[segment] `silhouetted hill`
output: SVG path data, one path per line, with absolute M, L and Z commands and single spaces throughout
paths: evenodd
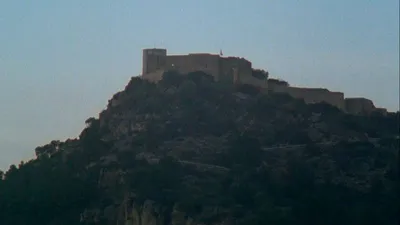
M 234 86 L 213 81 L 212 77 L 202 73 L 179 74 L 170 72 L 165 74 L 163 80 L 156 84 L 134 77 L 122 92 L 115 94 L 109 102 L 107 109 L 100 113 L 99 118 L 89 118 L 86 122 L 87 126 L 76 140 L 55 141 L 35 149 L 37 159 L 12 167 L 0 178 L 0 224 L 19 225 L 129 224 L 136 225 L 167 224 L 328 224 L 375 224 L 398 224 L 398 182 L 399 114 L 360 116 L 349 115 L 327 104 L 307 105 L 286 95 L 264 95 L 251 86 Z

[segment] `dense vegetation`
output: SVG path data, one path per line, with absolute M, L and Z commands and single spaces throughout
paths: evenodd
M 398 150 L 399 114 L 363 116 L 353 116 L 345 114 L 333 107 L 323 104 L 308 105 L 284 95 L 264 95 L 250 86 L 233 86 L 215 82 L 209 75 L 194 73 L 183 76 L 173 73 L 166 73 L 163 80 L 156 85 L 134 77 L 124 91 L 115 95 L 113 99 L 118 100 L 119 104 L 109 105 L 107 110 L 101 113 L 99 119 L 91 118 L 86 121 L 87 126 L 77 140 L 55 141 L 35 149 L 37 159 L 12 167 L 4 173 L 0 172 L 0 224 L 15 225 L 60 225 L 89 224 L 94 221 L 80 220 L 83 212 L 89 208 L 105 209 L 117 201 L 121 202 L 125 193 L 134 193 L 136 204 L 142 204 L 147 200 L 151 200 L 162 206 L 164 215 L 170 215 L 175 207 L 197 222 L 212 224 L 229 218 L 232 224 L 256 225 L 261 224 L 352 224 L 397 224 L 398 218 L 399 187 L 398 176 Z M 94 224 L 116 224 L 118 217 L 115 212 L 113 216 L 101 216 Z M 106 172 L 122 172 L 123 182 L 103 178 Z M 304 148 L 270 149 L 279 144 L 305 144 Z M 210 166 L 207 170 L 197 169 L 194 163 L 201 163 Z M 155 157 L 159 163 L 151 163 L 147 156 Z M 165 225 L 173 220 L 168 216 L 164 216 Z M 321 145 L 317 144 L 331 141 L 333 144 Z

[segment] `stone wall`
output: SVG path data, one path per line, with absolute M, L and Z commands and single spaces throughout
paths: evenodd
M 344 95 L 342 92 L 332 92 L 327 89 L 319 88 L 308 88 L 292 87 L 284 85 L 275 85 L 274 87 L 270 87 L 271 91 L 279 93 L 286 93 L 294 98 L 303 99 L 305 103 L 309 104 L 316 103 L 320 103 L 324 102 L 332 105 L 342 110 L 345 110 L 345 106 Z
M 327 89 L 319 88 L 309 88 L 291 87 L 286 82 L 282 82 L 278 80 L 268 79 L 261 79 L 253 75 L 252 63 L 244 58 L 232 57 L 222 57 L 216 54 L 200 53 L 185 55 L 167 55 L 167 49 L 143 49 L 143 69 L 142 78 L 152 82 L 157 82 L 161 80 L 164 72 L 170 70 L 174 70 L 180 73 L 185 74 L 192 72 L 201 71 L 211 75 L 218 81 L 225 81 L 229 83 L 246 84 L 258 87 L 269 92 L 286 93 L 295 98 L 302 99 L 308 104 L 325 102 L 351 114 L 369 114 L 373 112 L 380 112 L 385 114 L 386 109 L 377 109 L 371 100 L 363 98 L 348 98 L 344 99 L 344 94 L 340 92 L 332 92 Z
M 143 62 L 142 69 L 142 74 L 145 74 L 150 73 L 156 71 L 165 67 L 167 54 L 167 50 L 165 49 L 157 49 L 153 48 L 155 49 L 144 49 L 143 52 L 142 64 Z
M 346 110 L 348 113 L 355 114 L 369 114 L 375 111 L 376 109 L 373 103 L 370 99 L 362 98 L 346 98 L 345 101 Z
M 161 70 L 167 71 L 172 70 L 178 71 L 179 73 L 186 74 L 192 72 L 201 71 L 211 75 L 217 80 L 222 81 L 226 81 L 232 83 L 237 82 L 256 86 L 266 88 L 266 81 L 257 78 L 252 76 L 252 66 L 251 62 L 243 58 L 233 57 L 221 57 L 220 55 L 204 53 L 200 53 L 184 55 L 167 55 L 166 49 L 145 49 L 143 52 L 143 70 L 142 77 L 150 81 L 156 82 L 160 80 L 162 76 Z M 238 77 L 234 80 L 234 69 L 236 70 L 236 74 Z
M 234 69 L 234 83 L 237 84 L 245 84 L 253 86 L 259 88 L 262 92 L 267 93 L 268 87 L 268 81 L 267 77 L 261 78 L 254 76 L 251 70 L 250 75 L 247 71 L 243 73 L 240 73 L 240 69 Z
M 388 112 L 386 108 L 377 108 L 376 107 L 375 112 L 385 116 L 389 113 Z
M 220 61 L 220 65 L 219 80 L 230 80 L 232 83 L 236 81 L 237 83 L 237 79 L 241 79 L 239 78 L 234 78 L 235 69 L 236 70 L 240 77 L 243 77 L 250 76 L 252 71 L 252 67 L 251 62 L 248 61 L 242 58 L 231 57 L 223 58 L 221 56 Z
M 154 83 L 161 81 L 159 80 L 162 80 L 163 75 L 165 71 L 164 69 L 160 69 L 158 70 L 153 72 L 147 73 L 142 75 L 142 78 L 151 82 L 155 82 Z
M 173 55 L 167 56 L 166 61 L 165 70 L 176 70 L 183 74 L 186 74 L 191 72 L 202 71 L 213 76 L 217 79 L 220 69 L 220 59 L 219 55 L 205 54 L 191 54 L 187 55 Z

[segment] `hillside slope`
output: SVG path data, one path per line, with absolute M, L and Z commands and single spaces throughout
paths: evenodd
M 0 180 L 0 224 L 25 225 L 123 224 L 140 225 L 163 224 L 285 224 L 397 224 L 399 197 L 397 193 L 399 186 L 397 178 L 399 113 L 391 113 L 387 116 L 374 115 L 367 117 L 348 115 L 333 107 L 325 104 L 308 105 L 284 95 L 264 95 L 251 86 L 233 86 L 213 81 L 212 77 L 201 73 L 192 73 L 184 76 L 170 72 L 165 74 L 163 80 L 156 84 L 145 81 L 137 77 L 133 78 L 122 92 L 115 94 L 98 119 L 90 118 L 86 121 L 87 126 L 76 140 L 53 141 L 47 145 L 35 148 L 37 159 L 10 168 Z

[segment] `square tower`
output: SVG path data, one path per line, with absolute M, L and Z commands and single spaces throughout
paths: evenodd
M 143 62 L 142 69 L 142 75 L 145 74 L 149 73 L 165 68 L 166 63 L 167 51 L 166 49 L 162 49 L 154 48 L 152 49 L 144 49 L 143 52 L 142 64 Z

